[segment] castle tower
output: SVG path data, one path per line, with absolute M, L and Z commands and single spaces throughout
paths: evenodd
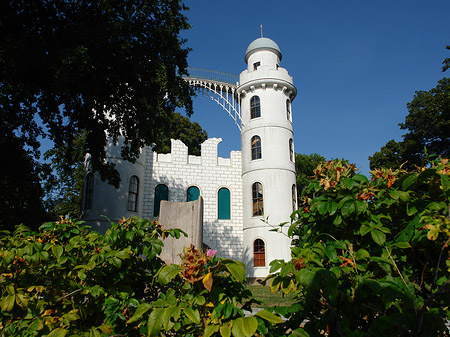
M 245 61 L 249 67 L 240 74 L 239 88 L 241 103 L 242 126 L 241 135 L 242 162 L 243 214 L 243 258 L 246 265 L 246 273 L 248 278 L 262 278 L 269 274 L 269 262 L 275 259 L 290 260 L 290 239 L 285 235 L 270 230 L 282 223 L 290 221 L 290 216 L 296 208 L 296 187 L 295 164 L 291 102 L 295 98 L 297 91 L 287 70 L 280 67 L 282 55 L 278 45 L 270 39 L 261 37 L 253 41 L 246 50 Z

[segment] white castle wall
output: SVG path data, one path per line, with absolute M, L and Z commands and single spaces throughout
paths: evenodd
M 204 200 L 204 228 L 203 232 L 204 242 L 212 248 L 218 250 L 219 256 L 241 260 L 242 256 L 243 228 L 243 210 L 241 172 L 241 151 L 232 151 L 228 159 L 217 157 L 217 146 L 223 140 L 219 138 L 212 138 L 205 141 L 201 147 L 201 156 L 194 156 L 188 155 L 188 147 L 178 140 L 172 140 L 171 147 L 171 153 L 167 154 L 153 153 L 150 148 L 146 148 L 146 168 L 144 181 L 145 189 L 143 197 L 142 216 L 146 218 L 153 218 L 153 213 L 155 188 L 159 184 L 166 184 L 169 189 L 169 200 L 182 202 L 186 200 L 187 189 L 191 186 L 197 186 Z M 217 196 L 218 190 L 223 187 L 229 188 L 231 196 L 231 220 L 219 220 L 217 213 Z

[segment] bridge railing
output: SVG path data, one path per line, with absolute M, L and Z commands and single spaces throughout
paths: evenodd
M 210 81 L 220 82 L 228 84 L 235 86 L 239 83 L 239 76 L 237 75 L 219 71 L 199 68 L 193 67 L 187 67 L 188 74 L 188 78 L 199 79 L 212 80 Z

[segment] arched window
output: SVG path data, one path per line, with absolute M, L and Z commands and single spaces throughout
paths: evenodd
M 289 147 L 290 157 L 290 161 L 294 162 L 294 150 L 293 139 L 291 139 L 293 138 L 289 139 Z
M 261 138 L 258 136 L 253 136 L 251 139 L 251 158 L 252 160 L 259 159 L 262 157 L 261 142 Z
M 250 109 L 251 119 L 256 118 L 261 116 L 260 101 L 260 100 L 259 96 L 253 96 L 250 101 Z
M 91 209 L 93 205 L 93 201 L 94 181 L 94 177 L 93 173 L 88 173 L 86 177 L 85 199 L 84 208 L 87 209 Z
M 231 212 L 230 195 L 230 191 L 226 188 L 220 188 L 218 192 L 218 219 L 222 219 L 226 220 L 231 219 Z
M 131 176 L 129 182 L 128 201 L 127 206 L 127 210 L 130 211 L 136 212 L 137 210 L 138 196 L 139 183 L 139 179 L 135 175 Z
M 258 216 L 263 215 L 263 210 L 264 212 L 263 205 L 263 191 L 262 184 L 258 182 L 255 182 L 252 186 L 252 198 L 253 212 L 253 216 Z
M 192 201 L 193 201 L 197 200 L 200 195 L 200 190 L 195 186 L 190 186 L 187 190 L 187 202 Z
M 265 244 L 263 240 L 261 239 L 256 239 L 253 244 L 254 252 L 254 266 L 257 267 L 264 267 L 265 265 Z
M 290 122 L 291 120 L 291 103 L 289 99 L 286 100 L 286 106 L 287 118 Z
M 297 199 L 296 186 L 294 183 L 292 186 L 292 205 L 293 211 L 294 213 L 297 209 Z
M 153 214 L 155 217 L 159 216 L 160 208 L 160 202 L 163 200 L 168 200 L 169 190 L 167 186 L 163 184 L 160 184 L 156 186 L 155 191 L 154 206 L 154 210 Z

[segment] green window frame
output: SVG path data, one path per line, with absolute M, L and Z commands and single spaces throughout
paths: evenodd
M 198 187 L 196 186 L 190 186 L 187 190 L 187 197 L 186 201 L 188 202 L 197 200 L 198 199 L 200 195 L 200 191 Z
M 167 185 L 163 184 L 158 184 L 155 188 L 154 208 L 154 212 L 153 213 L 154 217 L 158 217 L 160 212 L 160 204 L 162 200 L 168 200 L 169 192 Z
M 230 193 L 229 189 L 228 189 L 224 187 L 219 189 L 218 194 L 218 219 L 227 220 L 231 219 L 231 210 Z

